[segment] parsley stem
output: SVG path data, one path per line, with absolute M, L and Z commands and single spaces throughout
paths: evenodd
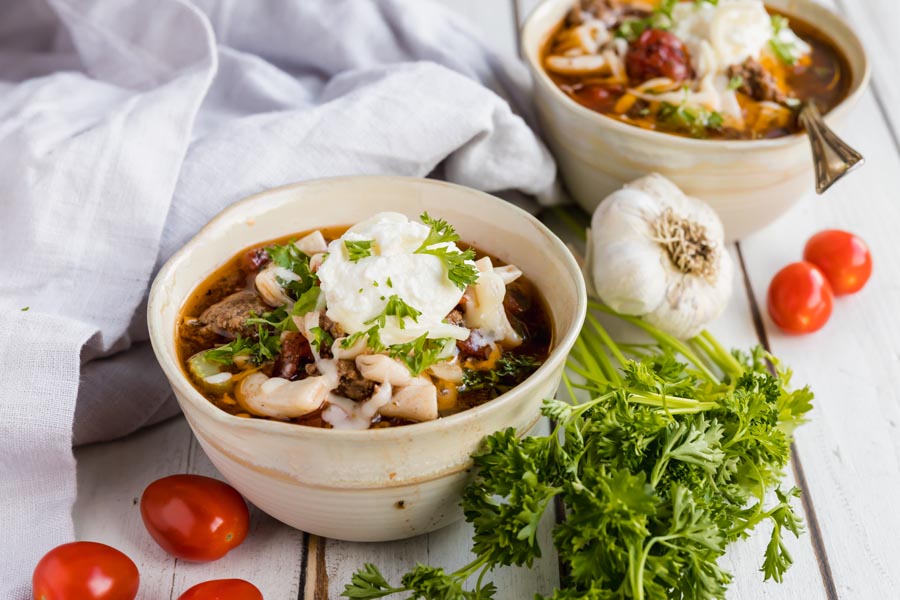
M 588 314 L 587 317 L 591 325 L 603 341 L 604 344 L 609 350 L 618 362 L 622 365 L 626 364 L 628 361 L 616 343 L 612 339 L 607 332 L 602 326 L 597 318 L 593 314 Z
M 591 349 L 605 375 L 607 380 L 612 384 L 617 386 L 621 385 L 621 379 L 616 368 L 612 364 L 603 345 L 602 337 L 593 335 L 587 330 L 583 330 L 581 336 L 586 340 L 587 344 Z
M 680 353 L 698 369 L 704 377 L 711 382 L 716 384 L 720 383 L 719 379 L 715 376 L 695 353 L 685 344 L 673 336 L 663 332 L 640 318 L 628 315 L 620 314 L 599 302 L 589 302 L 589 307 L 617 317 L 641 328 L 659 342 L 662 346 L 667 347 Z
M 680 409 L 686 409 L 679 412 L 688 412 L 695 413 L 720 407 L 717 403 L 661 394 L 655 394 L 648 392 L 641 393 L 629 393 L 627 397 L 627 401 L 645 405 L 661 407 L 673 411 Z
M 742 375 L 744 370 L 741 364 L 736 360 L 732 354 L 728 351 L 707 331 L 703 331 L 699 337 L 703 338 L 715 351 L 715 355 L 718 359 L 723 370 L 736 379 Z

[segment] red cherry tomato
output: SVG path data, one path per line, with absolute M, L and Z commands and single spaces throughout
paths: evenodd
M 38 563 L 33 573 L 33 599 L 38 600 L 132 600 L 136 597 L 139 586 L 139 572 L 133 561 L 122 552 L 104 544 L 93 542 L 73 542 L 56 547 L 45 555 Z
M 646 29 L 638 39 L 631 43 L 625 57 L 626 69 L 630 79 L 638 82 L 642 82 L 659 77 L 666 77 L 676 82 L 688 79 L 691 75 L 690 59 L 688 51 L 682 40 L 670 32 L 659 29 Z
M 868 280 L 872 271 L 872 259 L 868 248 L 864 241 L 851 233 L 840 230 L 826 230 L 818 233 L 809 239 L 804 250 L 804 260 L 815 265 L 823 274 L 828 281 L 835 295 L 851 294 L 860 290 Z
M 190 561 L 204 562 L 217 560 L 242 543 L 248 532 L 249 516 L 247 505 L 239 493 L 226 483 L 209 477 L 182 474 L 166 477 L 155 481 L 146 488 L 141 499 L 141 513 L 146 529 L 157 543 L 171 555 Z
M 223 579 L 204 582 L 192 587 L 179 596 L 178 600 L 263 600 L 263 595 L 256 586 L 244 580 L 238 579 Z
M 822 273 L 814 266 L 805 262 L 797 262 L 787 266 L 777 273 L 770 284 L 767 302 L 769 314 L 777 325 L 784 330 L 791 333 L 806 333 L 818 330 L 825 324 L 831 315 L 833 300 L 833 295 L 829 284 Z

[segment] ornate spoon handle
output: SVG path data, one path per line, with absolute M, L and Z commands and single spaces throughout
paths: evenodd
M 813 102 L 804 103 L 799 113 L 799 119 L 808 134 L 812 150 L 816 177 L 816 193 L 823 194 L 830 186 L 847 173 L 864 164 L 864 157 L 838 137 L 827 125 Z

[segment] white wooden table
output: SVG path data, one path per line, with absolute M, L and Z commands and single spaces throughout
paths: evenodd
M 748 347 L 761 341 L 795 370 L 796 384 L 810 383 L 817 395 L 811 421 L 798 431 L 791 477 L 804 489 L 802 508 L 809 532 L 790 544 L 795 563 L 781 585 L 763 582 L 759 571 L 768 532 L 763 530 L 749 540 L 735 544 L 726 558 L 726 567 L 736 575 L 728 596 L 737 599 L 900 599 L 900 324 L 900 192 L 900 81 L 895 61 L 900 54 L 900 4 L 893 0 L 826 0 L 857 26 L 874 62 L 874 82 L 841 134 L 865 155 L 868 164 L 821 198 L 809 197 L 774 225 L 731 248 L 740 270 L 735 281 L 735 294 L 727 313 L 711 327 L 730 346 Z M 469 562 L 470 529 L 465 523 L 410 540 L 383 544 L 361 544 L 322 539 L 290 528 L 253 509 L 250 536 L 242 546 L 218 562 L 202 565 L 188 564 L 167 556 L 144 532 L 137 504 L 142 489 L 157 477 L 182 472 L 217 475 L 181 417 L 121 441 L 78 449 L 78 499 L 73 513 L 79 538 L 103 541 L 122 549 L 137 562 L 142 575 L 141 599 L 173 599 L 193 583 L 220 577 L 241 577 L 257 583 L 267 600 L 321 600 L 338 597 L 353 571 L 364 562 L 375 562 L 394 581 L 417 561 L 453 569 Z M 800 258 L 804 241 L 815 232 L 832 226 L 853 231 L 868 241 L 875 259 L 875 273 L 867 288 L 858 295 L 837 300 L 831 321 L 825 329 L 811 336 L 791 337 L 781 334 L 765 314 L 765 294 L 770 277 L 782 266 Z M 469 18 L 505 52 L 515 55 L 517 25 L 537 0 L 441 0 Z M 493 574 L 503 600 L 531 598 L 535 592 L 549 593 L 558 581 L 558 564 L 549 539 L 550 519 L 544 521 L 541 534 L 546 556 L 531 569 L 504 569 Z

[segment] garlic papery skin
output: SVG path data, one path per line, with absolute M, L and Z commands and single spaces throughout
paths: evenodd
M 723 312 L 731 295 L 733 280 L 733 264 L 725 246 L 723 225 L 713 209 L 701 201 L 686 195 L 673 183 L 660 174 L 651 174 L 634 181 L 609 196 L 599 204 L 592 218 L 590 237 L 590 266 L 594 289 L 600 300 L 619 313 L 643 317 L 646 321 L 678 338 L 691 338 Z

